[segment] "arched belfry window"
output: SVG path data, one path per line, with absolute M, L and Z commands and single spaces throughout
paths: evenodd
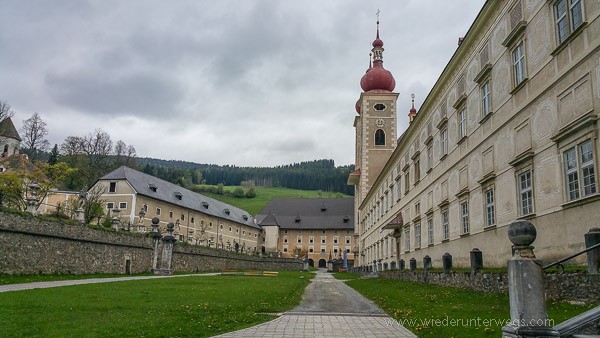
M 375 145 L 385 145 L 385 133 L 382 129 L 378 129 L 375 133 Z

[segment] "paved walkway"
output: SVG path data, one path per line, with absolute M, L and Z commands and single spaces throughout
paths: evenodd
M 337 280 L 330 274 L 320 270 L 305 291 L 300 305 L 292 310 L 269 322 L 245 329 L 221 335 L 216 337 L 417 337 L 415 335 L 389 317 L 372 302 L 364 297 L 341 281 Z
M 204 273 L 204 274 L 160 276 L 140 276 L 124 277 L 102 278 L 97 278 L 74 280 L 39 282 L 26 283 L 18 284 L 0 285 L 0 292 L 19 291 L 24 290 L 44 288 L 49 288 L 74 285 L 102 283 L 148 279 L 167 278 L 172 278 L 188 276 L 205 276 L 220 275 L 220 273 Z

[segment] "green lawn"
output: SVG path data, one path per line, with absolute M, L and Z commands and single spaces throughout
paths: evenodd
M 319 191 L 301 190 L 285 188 L 265 187 L 256 187 L 256 197 L 252 198 L 238 198 L 231 196 L 214 194 L 207 192 L 201 192 L 201 194 L 205 195 L 240 208 L 247 211 L 254 216 L 263 209 L 270 200 L 274 198 L 319 198 Z M 321 192 L 321 197 L 328 198 L 335 198 L 336 193 Z M 233 192 L 237 186 L 225 186 L 224 190 Z M 342 195 L 345 197 L 350 197 L 352 196 Z M 245 188 L 246 191 L 249 188 Z
M 135 276 L 154 275 L 150 272 L 146 272 L 148 273 L 143 273 L 130 275 L 116 274 L 98 274 L 76 275 L 67 274 L 63 275 L 0 275 L 0 285 L 13 284 L 25 283 L 38 282 L 57 281 L 64 280 L 75 280 L 84 279 L 99 278 L 122 277 Z
M 299 304 L 302 292 L 314 274 L 303 272 L 283 272 L 276 277 L 218 276 L 198 276 L 83 285 L 0 293 L 0 325 L 3 337 L 97 337 L 118 336 L 155 337 L 206 337 L 256 325 L 275 318 L 265 313 L 283 312 Z
M 378 278 L 376 279 L 355 279 L 346 283 L 368 298 L 372 300 L 392 317 L 420 337 L 500 337 L 502 332 L 501 327 L 510 319 L 508 294 L 492 293 L 481 293 L 460 288 L 439 286 L 414 282 Z M 550 319 L 554 320 L 554 325 L 585 311 L 593 306 L 574 305 L 564 302 L 554 302 L 547 304 L 547 309 Z

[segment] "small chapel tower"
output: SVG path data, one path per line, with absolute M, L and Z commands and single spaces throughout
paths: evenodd
M 355 139 L 355 164 L 356 170 L 349 175 L 348 185 L 355 185 L 355 210 L 358 211 L 360 205 L 392 154 L 397 144 L 397 100 L 399 93 L 394 93 L 395 81 L 391 73 L 383 67 L 383 42 L 379 36 L 379 20 L 377 20 L 377 28 L 376 39 L 373 41 L 369 67 L 359 83 L 363 91 L 356 103 L 356 110 L 359 116 L 355 116 L 354 125 L 356 134 Z M 355 221 L 360 222 L 359 216 L 355 214 Z

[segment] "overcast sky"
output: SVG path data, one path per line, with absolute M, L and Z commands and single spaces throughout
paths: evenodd
M 86 1 L 80 0 L 1 0 L 0 5 L 0 100 L 7 101 L 16 113 L 14 121 L 17 128 L 36 111 L 48 123 L 50 144 L 61 144 L 67 136 L 83 136 L 99 128 L 109 133 L 114 142 L 121 140 L 137 149 L 138 156 L 240 166 L 271 166 L 318 159 L 334 159 L 337 165 L 354 164 L 354 106 L 361 92 L 359 81 L 368 66 L 371 44 L 376 34 L 376 11 L 380 9 L 380 35 L 384 43 L 384 67 L 392 72 L 397 82 L 399 134 L 407 127 L 411 93 L 415 93 L 418 108 L 456 49 L 458 38 L 464 36 L 483 5 L 484 0 L 335 0 L 323 1 L 221 0 L 133 1 L 111 0 Z

